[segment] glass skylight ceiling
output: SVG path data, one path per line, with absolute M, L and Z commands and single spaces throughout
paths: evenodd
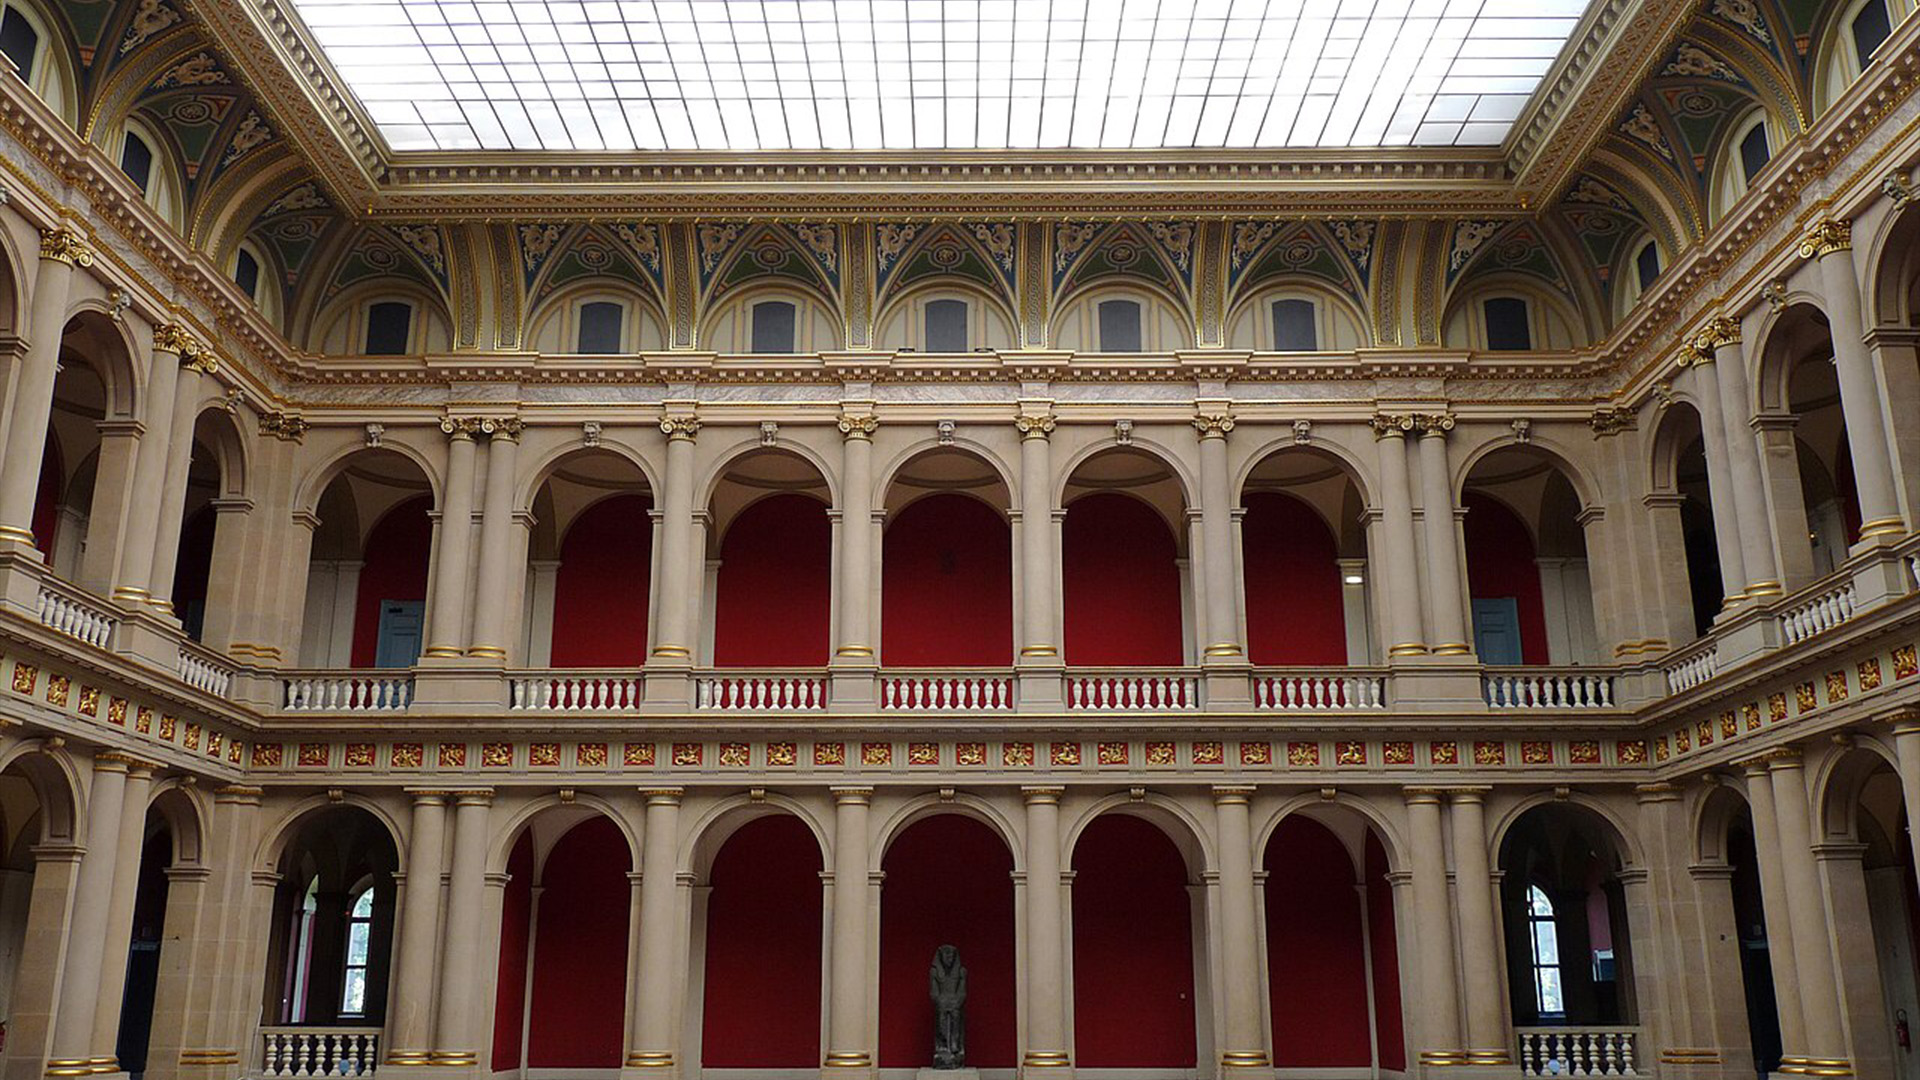
M 1578 22 L 1586 0 L 295 0 L 295 7 L 394 150 L 768 150 L 1379 147 L 1499 144 Z

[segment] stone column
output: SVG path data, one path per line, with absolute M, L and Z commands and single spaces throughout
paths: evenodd
M 1409 998 L 1409 1005 L 1419 1018 L 1418 1061 L 1425 1067 L 1445 1067 L 1469 1064 L 1469 1055 L 1461 1046 L 1451 907 L 1446 871 L 1440 790 L 1429 788 L 1409 788 L 1402 790 L 1409 816 L 1409 851 L 1413 944 L 1418 974 L 1417 997 Z
M 73 844 L 42 843 L 32 846 L 34 869 L 27 919 L 8 1007 L 7 1050 L 4 1060 L 6 1080 L 40 1080 L 43 1069 L 65 1068 L 63 1075 L 80 1075 L 86 1063 L 60 1065 L 50 1052 L 61 989 L 62 954 L 72 937 L 69 918 L 85 850 Z
M 1380 457 L 1381 493 L 1385 595 L 1384 602 L 1388 615 L 1386 656 L 1392 658 L 1427 654 L 1419 596 L 1415 540 L 1405 438 L 1414 425 L 1414 417 L 1377 415 L 1372 420 Z
M 85 540 L 85 550 L 78 553 L 78 564 L 63 575 L 99 595 L 109 595 L 118 580 L 120 558 L 128 552 L 127 536 L 148 527 L 146 522 L 132 518 L 131 509 L 135 499 L 134 476 L 146 428 L 139 419 L 104 420 L 95 425 L 100 438 L 92 502 L 78 531 L 72 535 Z
M 486 860 L 492 790 L 469 790 L 454 792 L 453 839 L 434 1049 L 430 1053 L 431 1065 L 475 1069 L 483 1041 L 479 1024 L 486 1003 L 479 982 L 481 955 L 489 943 L 483 935 L 486 895 Z
M 872 437 L 879 423 L 872 415 L 842 414 L 837 425 L 844 436 L 841 486 L 841 547 L 838 614 L 839 625 L 833 663 L 871 667 L 875 656 L 870 626 L 873 601 L 872 564 Z
M 1054 545 L 1050 436 L 1056 421 L 1047 403 L 1024 404 L 1014 423 L 1021 436 L 1020 529 L 1020 573 L 1023 631 L 1020 664 L 1057 665 L 1060 661 L 1054 618 L 1056 585 L 1053 567 Z
M 448 468 L 437 536 L 438 543 L 427 642 L 422 655 L 429 658 L 451 658 L 463 656 L 466 637 L 466 602 L 471 565 L 473 496 L 476 451 L 474 437 L 480 426 L 479 419 L 443 419 L 441 429 L 449 438 Z
M 172 614 L 171 594 L 184 522 L 188 477 L 190 471 L 194 429 L 205 375 L 216 369 L 213 353 L 202 349 L 198 355 L 183 354 L 172 403 L 173 413 L 169 436 L 165 443 L 165 480 L 153 543 L 152 571 L 147 602 L 164 613 Z
M 627 1067 L 666 1070 L 662 1075 L 676 1075 L 675 980 L 680 972 L 675 944 L 679 941 L 677 889 L 678 819 L 682 790 L 678 788 L 643 789 L 646 805 L 641 861 L 640 918 L 636 983 L 629 1026 Z
M 1782 583 L 1773 548 L 1773 524 L 1768 512 L 1756 434 L 1751 422 L 1753 409 L 1738 323 L 1728 317 L 1711 320 L 1699 344 L 1713 353 L 1735 514 L 1739 527 L 1737 536 L 1746 575 L 1743 585 L 1747 597 L 1770 598 L 1782 594 Z
M 1494 897 L 1483 799 L 1489 788 L 1453 788 L 1449 794 L 1458 909 L 1466 1004 L 1468 1062 L 1474 1065 L 1511 1066 L 1503 992 L 1496 904 Z
M 432 1045 L 431 1010 L 434 988 L 433 961 L 438 940 L 445 840 L 446 794 L 439 791 L 414 791 L 413 804 L 392 994 L 390 998 L 387 1066 L 415 1066 L 429 1064 Z
M 1270 1072 L 1271 1064 L 1266 1048 L 1263 988 L 1260 983 L 1260 937 L 1256 909 L 1256 894 L 1249 803 L 1255 789 L 1249 786 L 1214 786 L 1213 791 L 1219 847 L 1219 872 L 1218 877 L 1222 975 L 1223 1044 L 1220 1055 L 1221 1070 L 1235 1070 L 1238 1075 L 1248 1075 L 1251 1070 Z
M 690 615 L 694 586 L 692 580 L 695 498 L 694 460 L 695 440 L 701 424 L 697 418 L 684 416 L 663 418 L 659 426 L 667 438 L 665 475 L 663 479 L 659 587 L 656 597 L 657 616 L 655 642 L 651 651 L 652 661 L 678 665 L 691 664 L 693 627 Z
M 1070 1069 L 1070 1056 L 1067 1051 L 1066 1020 L 1069 1007 L 1064 972 L 1064 925 L 1061 880 L 1059 805 L 1062 787 L 1022 787 L 1026 808 L 1026 909 L 1025 960 L 1027 999 L 1026 1049 L 1022 1061 L 1022 1075 Z
M 1805 1031 L 1798 994 L 1797 968 L 1788 899 L 1781 856 L 1778 817 L 1766 760 L 1757 758 L 1743 762 L 1756 856 L 1756 868 L 1761 887 L 1766 934 L 1783 1049 L 1790 1050 L 1805 1046 Z
M 865 787 L 837 787 L 833 789 L 835 808 L 832 921 L 830 931 L 830 976 L 826 1069 L 850 1070 L 843 1075 L 870 1075 L 874 1066 L 870 1048 L 869 983 L 869 811 L 873 789 Z
M 247 534 L 252 524 L 250 517 L 255 507 L 254 501 L 243 496 L 212 499 L 210 506 L 215 516 L 209 588 L 202 620 L 201 642 L 210 648 L 224 651 L 234 638 L 235 623 L 240 614 L 238 600 L 245 578 L 251 573 L 245 558 Z
M 1469 655 L 1472 651 L 1463 602 L 1463 586 L 1460 570 L 1460 547 L 1446 438 L 1454 426 L 1454 417 L 1445 413 L 1418 417 L 1420 434 L 1418 450 L 1429 589 L 1426 600 L 1431 604 L 1430 618 L 1435 641 L 1432 646 L 1433 655 Z
M 113 598 L 133 605 L 148 601 L 155 578 L 154 561 L 159 549 L 155 537 L 147 532 L 162 517 L 170 457 L 168 449 L 177 410 L 177 390 L 183 364 L 197 362 L 203 347 L 178 324 L 164 324 L 155 330 L 143 419 L 144 430 L 140 435 L 134 461 L 128 515 L 129 526 L 113 579 Z M 111 558 L 113 553 L 103 553 L 102 558 Z
M 100 974 L 103 967 L 120 826 L 131 759 L 120 753 L 102 752 L 94 756 L 93 777 L 85 808 L 86 846 L 76 881 L 64 965 L 60 970 L 60 988 L 47 1073 L 51 1076 L 78 1076 L 117 1068 L 111 1057 L 93 1054 L 92 1039 L 100 995 Z
M 1746 570 L 1739 535 L 1740 524 L 1733 487 L 1725 425 L 1721 416 L 1720 395 L 1712 350 L 1699 350 L 1689 344 L 1682 355 L 1689 359 L 1695 386 L 1694 397 L 1701 420 L 1703 448 L 1708 472 L 1709 500 L 1713 521 L 1724 595 L 1723 607 L 1731 607 L 1745 599 Z
M 1903 801 L 1909 821 L 1920 820 L 1920 706 L 1906 706 L 1884 718 L 1893 725 L 1893 741 L 1897 759 L 1897 769 L 1903 792 Z M 1908 840 L 1916 859 L 1916 865 L 1920 865 L 1920 830 L 1908 828 Z
M 1778 829 L 1780 859 L 1794 949 L 1795 971 L 1804 1030 L 1800 1054 L 1785 1056 L 1783 1064 L 1800 1064 L 1829 1076 L 1851 1076 L 1825 904 L 1811 841 L 1808 794 L 1801 754 L 1796 748 L 1781 748 L 1766 755 Z
M 39 258 L 25 328 L 30 338 L 15 383 L 0 470 L 0 546 L 16 544 L 30 549 L 34 543 L 31 527 L 59 363 L 59 352 L 64 330 L 68 293 L 74 266 L 91 267 L 94 256 L 74 230 L 63 225 L 40 233 Z
M 120 1071 L 116 1053 L 133 927 L 134 910 L 140 881 L 147 812 L 155 765 L 131 759 L 127 766 L 106 921 L 106 932 L 98 978 L 99 991 L 92 1036 L 93 1057 L 103 1065 L 99 1071 Z
M 1850 221 L 1826 219 L 1815 224 L 1800 246 L 1801 256 L 1818 262 L 1834 353 L 1834 360 L 1862 520 L 1860 528 L 1861 543 L 1884 542 L 1904 536 L 1907 528 L 1899 509 L 1887 432 L 1880 407 L 1877 377 L 1865 342 L 1859 288 L 1852 258 Z
M 1235 426 L 1234 417 L 1223 409 L 1201 412 L 1191 421 L 1198 433 L 1200 466 L 1201 602 L 1205 631 L 1202 662 L 1241 662 L 1245 651 L 1240 639 L 1239 601 L 1233 545 L 1234 500 L 1227 456 L 1227 436 Z
M 517 418 L 495 422 L 489 441 L 478 569 L 479 588 L 476 593 L 472 643 L 466 651 L 469 656 L 505 664 L 510 636 L 507 623 L 510 604 L 519 594 L 505 584 L 525 570 L 514 565 L 514 487 L 516 479 L 517 453 L 522 424 Z

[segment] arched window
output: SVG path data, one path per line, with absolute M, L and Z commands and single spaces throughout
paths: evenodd
M 1763 117 L 1756 120 L 1740 137 L 1738 147 L 1741 170 L 1746 184 L 1750 185 L 1770 160 L 1772 152 L 1766 125 Z
M 1640 289 L 1643 291 L 1649 288 L 1658 277 L 1661 271 L 1658 247 L 1654 241 L 1649 240 L 1641 248 L 1635 258 L 1636 271 Z
M 350 907 L 346 926 L 343 975 L 340 1010 L 342 1017 L 364 1017 L 366 1013 L 368 984 L 368 969 L 370 964 L 374 892 L 370 882 L 355 894 Z
M 0 54 L 7 58 L 24 81 L 32 82 L 40 44 L 40 34 L 27 17 L 17 8 L 9 6 L 0 18 Z
M 621 304 L 610 301 L 592 301 L 580 305 L 577 351 L 582 354 L 612 354 L 620 351 L 622 339 L 624 310 Z
M 250 251 L 243 247 L 237 253 L 233 275 L 233 279 L 238 286 L 249 298 L 257 300 L 260 271 L 260 264 L 256 256 Z
M 405 355 L 410 349 L 413 305 L 403 301 L 377 301 L 367 307 L 364 352 L 368 355 Z
M 130 130 L 125 132 L 120 159 L 120 165 L 123 171 L 143 194 L 149 194 L 154 163 L 154 151 L 146 139 L 136 132 Z
M 1891 32 L 1891 20 L 1885 0 L 1868 0 L 1853 15 L 1849 28 L 1859 66 L 1864 70 Z M 0 42 L 4 42 L 4 35 L 0 33 Z
M 1100 352 L 1138 352 L 1142 350 L 1142 306 L 1138 301 L 1122 299 L 1100 301 L 1097 311 Z
M 1483 304 L 1486 332 L 1486 342 L 1488 350 L 1511 351 L 1524 351 L 1533 348 L 1528 305 L 1525 299 L 1518 297 L 1488 297 Z
M 968 351 L 968 304 L 965 300 L 943 298 L 929 301 L 924 308 L 924 338 L 926 351 L 936 353 L 958 353 Z
M 1314 301 L 1302 298 L 1281 298 L 1272 303 L 1273 337 L 1275 350 L 1310 352 L 1319 349 L 1317 329 L 1318 318 Z
M 795 351 L 797 307 L 789 301 L 770 300 L 754 304 L 751 310 L 751 352 L 756 353 L 791 353 Z
M 1544 890 L 1537 886 L 1529 887 L 1526 917 L 1531 947 L 1530 963 L 1537 1010 L 1541 1017 L 1561 1017 L 1565 1012 L 1561 978 L 1558 938 L 1554 907 Z

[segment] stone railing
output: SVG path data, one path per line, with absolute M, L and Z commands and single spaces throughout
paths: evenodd
M 695 677 L 695 707 L 701 711 L 740 712 L 820 711 L 826 709 L 828 684 L 824 676 L 814 672 L 744 672 L 727 674 L 707 673 Z
M 1718 669 L 1718 643 L 1707 637 L 1680 650 L 1660 665 L 1670 694 L 1679 694 L 1697 687 L 1714 677 Z
M 197 645 L 182 641 L 179 648 L 178 675 L 187 685 L 210 695 L 223 698 L 227 696 L 236 670 L 216 657 L 212 652 Z
M 1192 711 L 1200 708 L 1200 680 L 1194 671 L 1180 669 L 1118 669 L 1102 671 L 1068 671 L 1065 682 L 1066 708 L 1071 711 Z
M 1852 618 L 1855 613 L 1855 585 L 1850 577 L 1837 583 L 1823 582 L 1813 592 L 1805 591 L 1782 602 L 1778 609 L 1783 641 L 1789 645 L 1795 644 L 1837 627 Z
M 1487 669 L 1482 678 L 1483 701 L 1494 710 L 1606 709 L 1615 706 L 1613 673 L 1575 668 L 1563 669 L 1496 669 Z
M 1639 1076 L 1637 1045 L 1639 1031 L 1637 1027 L 1569 1027 L 1517 1028 L 1521 1075 L 1528 1077 L 1558 1077 Z
M 644 679 L 637 671 L 630 669 L 599 671 L 531 671 L 508 673 L 509 709 L 518 712 L 619 712 L 637 709 L 644 699 Z
M 405 672 L 316 672 L 290 672 L 282 677 L 284 710 L 291 712 L 324 712 L 355 713 L 404 711 L 411 702 L 413 694 L 413 677 Z
M 262 1056 L 259 1076 L 264 1078 L 333 1076 L 338 1077 L 367 1076 L 375 1073 L 378 1065 L 378 1044 L 382 1030 L 377 1027 L 262 1027 Z
M 879 680 L 880 709 L 891 712 L 1010 711 L 1015 707 L 1014 681 L 1008 673 L 997 671 L 975 672 L 928 672 L 884 673 Z
M 1252 699 L 1255 709 L 1283 712 L 1311 712 L 1384 709 L 1386 703 L 1388 680 L 1385 670 L 1353 669 L 1265 669 L 1255 671 L 1252 677 Z
M 110 648 L 113 632 L 118 622 L 110 607 L 67 583 L 43 579 L 38 599 L 38 618 L 42 625 L 94 647 L 104 649 Z

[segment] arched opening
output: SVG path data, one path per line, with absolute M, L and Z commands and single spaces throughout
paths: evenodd
M 1828 920 L 1832 928 L 1842 1004 L 1858 1076 L 1891 1076 L 1903 1080 L 1920 1077 L 1920 1064 L 1907 1029 L 1920 1012 L 1920 892 L 1916 891 L 1914 855 L 1900 777 L 1887 758 L 1863 746 L 1845 752 L 1830 774 L 1823 805 L 1824 835 L 1818 839 Z
M 910 824 L 888 847 L 881 866 L 884 874 L 880 919 L 879 1060 L 880 1068 L 928 1067 L 933 1063 L 933 1014 L 928 998 L 928 970 L 937 947 L 954 944 L 968 973 L 967 1026 L 967 1066 L 980 1069 L 1013 1067 L 1017 1063 L 1013 860 L 1000 835 L 983 823 L 960 814 L 935 814 Z
M 536 526 L 531 540 L 525 621 L 527 663 L 535 668 L 637 667 L 645 661 L 648 642 L 654 542 L 653 499 L 647 479 L 635 463 L 607 450 L 588 450 L 566 456 L 554 465 L 539 488 L 532 505 Z
M 1737 977 L 1743 990 L 1738 1008 L 1745 1026 L 1752 1071 L 1761 1076 L 1773 1075 L 1779 1068 L 1783 1047 L 1775 968 L 1770 945 L 1770 922 L 1785 927 L 1785 911 L 1768 912 L 1751 807 L 1735 785 L 1720 784 L 1709 794 L 1703 805 L 1699 866 L 1706 872 L 1695 874 L 1706 938 L 1708 975 L 1730 982 Z M 1769 783 L 1763 775 L 1756 782 Z
M 56 574 L 103 592 L 112 586 L 119 544 L 153 542 L 149 523 L 122 522 L 135 440 L 124 436 L 108 438 L 104 425 L 131 417 L 132 376 L 123 337 L 104 316 L 89 312 L 72 319 L 64 329 L 31 525 L 37 545 Z M 96 520 L 109 530 L 102 543 L 89 545 Z M 99 484 L 101 476 L 122 478 L 119 484 Z
M 380 1027 L 385 1021 L 395 910 L 397 847 L 385 825 L 370 812 L 355 806 L 337 805 L 311 812 L 299 821 L 278 860 L 267 970 L 269 992 L 263 1022 L 274 1025 L 351 1026 Z
M 1185 619 L 1187 584 L 1184 532 L 1186 501 L 1180 483 L 1164 460 L 1140 451 L 1121 448 L 1101 452 L 1080 463 L 1068 479 L 1062 501 L 1066 508 L 1061 530 L 1065 663 L 1078 666 L 1177 666 L 1187 661 Z
M 1102 814 L 1083 830 L 1075 843 L 1072 859 L 1072 981 L 1075 1060 L 1080 1068 L 1193 1069 L 1197 1064 L 1195 906 L 1201 887 L 1181 850 L 1157 824 L 1138 815 L 1118 812 Z
M 1700 415 L 1692 405 L 1678 401 L 1667 408 L 1655 439 L 1653 488 L 1656 498 L 1649 501 L 1649 513 L 1661 551 L 1682 551 L 1684 559 L 1667 565 L 1667 574 L 1684 574 L 1684 591 L 1688 604 L 1688 616 L 1682 623 L 1692 636 L 1704 635 L 1722 608 L 1725 592 L 1719 548 Z
M 628 946 L 633 922 L 632 848 L 625 834 L 609 817 L 577 805 L 541 811 L 526 825 L 510 851 L 502 914 L 492 1053 L 492 1071 L 619 1070 L 624 1059 Z
M 242 493 L 240 441 L 226 413 L 210 409 L 199 416 L 194 429 L 181 522 L 168 594 L 185 633 L 196 640 L 206 640 L 210 623 L 217 634 L 223 634 L 231 616 L 232 593 L 240 573 L 230 557 L 216 578 L 216 552 L 237 542 L 240 518 L 224 511 L 244 509 L 244 501 L 221 502 Z M 158 565 L 156 573 L 167 568 Z
M 1608 825 L 1591 811 L 1571 804 L 1557 803 L 1533 807 L 1521 814 L 1504 837 L 1499 856 L 1501 903 L 1513 1020 L 1517 1027 L 1621 1025 L 1637 1023 L 1630 937 L 1622 876 L 1622 847 Z
M 1816 578 L 1833 572 L 1846 560 L 1850 546 L 1858 540 L 1861 524 L 1860 504 L 1854 482 L 1851 452 L 1842 404 L 1831 331 L 1825 314 L 1810 304 L 1794 304 L 1784 311 L 1766 341 L 1761 370 L 1778 380 L 1778 401 L 1791 418 L 1793 463 L 1767 461 L 1770 466 L 1795 468 L 1811 552 L 1811 575 Z
M 51 1015 L 55 1004 L 56 982 L 43 974 L 57 968 L 65 952 L 75 864 L 57 859 L 41 859 L 35 850 L 44 844 L 74 844 L 73 788 L 68 777 L 51 758 L 35 754 L 16 760 L 0 771 L 0 887 L 0 1023 L 4 1023 L 8 1056 L 13 1060 L 45 1056 L 51 1034 Z
M 1403 1070 L 1406 1064 L 1395 918 L 1385 848 L 1374 830 L 1354 814 L 1342 812 L 1324 816 L 1291 815 L 1279 823 L 1265 846 L 1263 892 L 1274 1064 L 1281 1068 Z
M 309 563 L 301 645 L 302 666 L 318 668 L 408 667 L 416 660 L 422 645 L 433 532 L 431 487 L 425 475 L 411 459 L 391 450 L 369 450 L 355 454 L 344 463 L 318 499 L 314 510 L 316 521 Z
M 1368 615 L 1369 585 L 1363 497 L 1349 470 L 1338 460 L 1315 449 L 1295 447 L 1268 454 L 1248 474 L 1242 492 L 1243 516 L 1240 529 L 1248 658 L 1258 665 L 1323 665 L 1366 664 L 1374 661 Z
M 134 1077 L 146 1072 L 168 910 L 170 871 L 173 864 L 175 838 L 164 816 L 151 810 L 147 816 L 138 872 L 138 880 L 115 1053 L 122 1071 Z
M 739 458 L 730 465 L 712 495 L 709 559 L 714 580 L 712 662 L 719 666 L 760 667 L 820 666 L 827 663 L 831 646 L 832 563 L 833 536 L 826 482 L 815 465 L 795 453 L 762 449 Z
M 697 933 L 705 948 L 701 1061 L 703 1068 L 817 1069 L 821 1057 L 823 888 L 820 876 L 823 864 L 819 843 L 803 821 L 789 814 L 771 813 L 746 822 L 724 839 L 707 872 L 704 919 L 696 918 Z
M 1466 479 L 1462 502 L 1467 511 L 1463 529 L 1476 654 L 1486 664 L 1590 664 L 1598 660 L 1598 645 L 1581 500 L 1564 472 L 1550 458 L 1518 446 L 1496 450 L 1477 462 Z
M 959 449 L 940 448 L 917 455 L 901 467 L 888 487 L 882 549 L 882 660 L 892 667 L 1003 666 L 1013 662 L 1013 576 L 1011 528 L 1007 517 L 1011 494 L 999 473 L 980 457 Z

